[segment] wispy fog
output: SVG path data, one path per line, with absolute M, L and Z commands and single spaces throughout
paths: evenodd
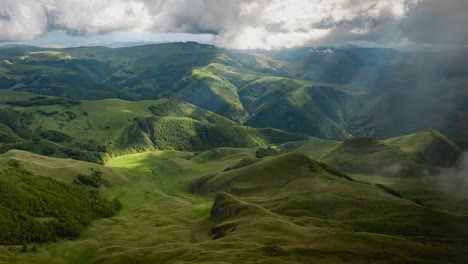
M 458 163 L 455 167 L 443 170 L 438 179 L 443 190 L 454 196 L 463 198 L 468 199 L 468 152 L 464 152 L 460 157 Z

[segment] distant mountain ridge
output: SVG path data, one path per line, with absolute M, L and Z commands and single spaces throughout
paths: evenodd
M 347 47 L 340 48 L 326 47 L 309 47 L 272 51 L 243 51 L 220 49 L 210 45 L 189 42 L 153 44 L 113 49 L 105 47 L 84 47 L 60 49 L 53 49 L 24 46 L 0 47 L 0 88 L 68 98 L 93 100 L 111 98 L 130 100 L 177 98 L 221 115 L 238 123 L 261 128 L 270 127 L 327 139 L 343 139 L 352 136 L 373 136 L 379 138 L 387 138 L 412 133 L 425 129 L 436 129 L 447 135 L 464 149 L 468 146 L 468 129 L 466 102 L 468 98 L 468 70 L 462 59 L 465 54 L 453 51 L 433 52 L 401 52 L 392 49 Z
M 0 91 L 0 154 L 12 149 L 24 150 L 48 156 L 73 158 L 80 160 L 102 163 L 107 157 L 131 153 L 158 150 L 202 151 L 217 147 L 243 147 L 254 148 L 294 141 L 308 139 L 306 135 L 291 133 L 271 128 L 256 128 L 240 125 L 222 116 L 176 99 L 167 99 L 136 101 L 125 101 L 117 99 L 111 99 L 88 101 L 80 101 L 9 91 Z

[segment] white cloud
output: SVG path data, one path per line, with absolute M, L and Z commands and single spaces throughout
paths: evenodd
M 270 49 L 311 44 L 325 44 L 352 41 L 361 41 L 383 43 L 404 41 L 423 42 L 438 41 L 443 37 L 430 36 L 420 21 L 428 21 L 446 34 L 451 28 L 445 21 L 452 21 L 462 25 L 467 19 L 459 19 L 460 15 L 465 17 L 466 0 L 447 0 L 442 2 L 434 0 L 254 0 L 66 0 L 0 0 L 0 41 L 34 39 L 56 29 L 65 30 L 72 35 L 84 35 L 101 34 L 118 31 L 147 32 L 207 33 L 216 35 L 216 44 L 223 47 L 244 49 L 253 48 Z M 454 18 L 449 20 L 431 21 L 430 15 L 437 14 L 439 18 L 453 14 Z M 466 29 L 459 27 L 456 33 L 465 33 Z
M 4 40 L 29 39 L 37 38 L 46 33 L 47 29 L 47 20 L 45 12 L 40 1 L 31 0 L 15 1 L 0 0 L 0 41 Z
M 49 18 L 48 24 L 49 28 L 55 28 L 66 29 L 72 34 L 82 35 L 91 34 L 100 34 L 115 31 L 121 31 L 125 30 L 136 31 L 145 31 L 151 28 L 153 18 L 148 12 L 144 3 L 137 1 L 125 1 L 93 0 L 79 1 L 71 0 L 62 0 L 58 1 L 47 1 L 45 8 Z

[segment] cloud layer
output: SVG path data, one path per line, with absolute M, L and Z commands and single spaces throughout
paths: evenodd
M 85 35 L 104 34 L 117 31 L 151 32 L 208 33 L 215 35 L 215 44 L 223 47 L 243 49 L 251 49 L 255 48 L 268 49 L 297 46 L 308 44 L 324 44 L 360 41 L 384 44 L 410 43 L 447 44 L 466 44 L 468 33 L 466 27 L 468 19 L 465 13 L 468 7 L 468 2 L 464 0 L 288 0 L 136 0 L 0 0 L 0 41 L 28 40 L 38 38 L 54 30 L 65 30 L 72 35 Z

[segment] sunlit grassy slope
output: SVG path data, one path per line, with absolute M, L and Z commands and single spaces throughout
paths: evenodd
M 439 167 L 445 167 L 453 165 L 459 157 L 460 153 L 459 148 L 451 141 L 437 131 L 429 130 L 425 130 L 409 135 L 383 140 L 378 140 L 366 137 L 349 139 L 344 141 L 325 140 L 313 138 L 304 141 L 290 142 L 279 145 L 277 149 L 280 153 L 295 152 L 304 154 L 311 158 L 323 161 L 336 167 L 341 171 L 348 173 L 365 173 L 406 177 L 423 176 L 434 172 Z
M 272 129 L 257 129 L 240 125 L 224 117 L 179 100 L 170 100 L 166 99 L 142 101 L 125 101 L 117 99 L 109 99 L 94 101 L 73 101 L 51 97 L 38 97 L 33 94 L 3 91 L 0 107 L 0 149 L 5 152 L 11 149 L 20 149 L 57 157 L 68 157 L 87 161 L 102 162 L 110 157 L 123 154 L 156 150 L 174 150 L 197 151 L 220 147 L 238 147 L 255 148 L 264 147 L 270 144 L 279 145 L 280 152 L 296 151 L 307 155 L 312 158 L 325 161 L 345 172 L 352 173 L 380 173 L 392 175 L 422 175 L 428 167 L 453 165 L 460 151 L 452 142 L 436 131 L 429 130 L 406 136 L 380 141 L 368 138 L 349 139 L 343 142 L 313 138 L 303 141 L 295 142 L 308 137 Z
M 418 133 L 389 139 L 383 142 L 389 145 L 394 146 L 407 153 L 414 155 L 416 159 L 418 159 L 426 163 L 435 165 L 437 166 L 452 165 L 456 160 L 459 153 L 459 147 L 443 135 L 436 131 L 432 130 L 427 130 Z
M 445 166 L 453 165 L 459 157 L 459 149 L 446 138 L 437 133 L 420 132 L 420 136 L 426 140 L 420 144 L 418 151 L 414 150 L 414 145 L 409 142 L 403 143 L 403 137 L 399 138 L 400 147 L 392 144 L 397 141 L 390 140 L 375 144 L 375 141 L 366 141 L 365 139 L 353 141 L 346 141 L 335 151 L 330 153 L 324 160 L 333 161 L 332 163 L 342 168 L 346 167 L 348 162 L 352 163 L 356 166 L 350 166 L 347 170 L 351 172 L 356 171 L 378 172 L 379 166 L 383 173 L 409 175 L 422 175 L 428 172 L 424 167 Z M 373 165 L 365 165 L 370 164 L 369 160 L 373 162 Z M 354 152 L 358 154 L 350 154 Z M 408 150 L 413 149 L 413 151 Z
M 203 45 L 196 43 L 172 43 L 117 49 L 99 47 L 85 47 L 62 49 L 43 49 L 38 51 L 27 49 L 6 49 L 0 54 L 0 58 L 9 62 L 0 64 L 0 89 L 9 89 L 63 97 L 74 99 L 91 99 L 118 98 L 135 100 L 169 98 L 178 98 L 226 117 L 239 123 L 247 123 L 252 126 L 265 128 L 270 127 L 326 138 L 344 138 L 348 136 L 343 125 L 345 108 L 348 100 L 354 96 L 353 92 L 344 86 L 337 85 L 332 82 L 327 84 L 292 78 L 287 69 L 289 63 L 261 53 L 222 50 L 209 45 Z M 280 109 L 275 118 L 270 114 Z M 283 107 L 276 108 L 277 104 Z
M 114 170 L 102 165 L 92 163 L 69 159 L 53 158 L 39 155 L 28 152 L 17 150 L 11 150 L 3 154 L 0 154 L 0 169 L 4 169 L 8 167 L 8 161 L 13 160 L 19 161 L 25 169 L 32 171 L 37 175 L 46 176 L 63 182 L 71 183 L 75 180 L 77 175 L 82 173 L 87 174 L 94 170 L 103 172 L 103 178 L 107 180 L 112 184 L 122 184 L 130 182 L 128 181 L 126 173 L 122 170 Z
M 191 75 L 178 84 L 178 97 L 242 123 L 257 127 L 271 127 L 315 136 L 323 138 L 345 138 L 349 136 L 342 126 L 345 118 L 344 113 L 347 101 L 354 95 L 354 91 L 341 86 L 326 84 L 275 76 L 271 76 L 242 68 L 224 65 L 219 63 L 212 63 L 204 67 L 197 68 L 191 72 Z
M 21 246 L 0 246 L 0 263 L 466 263 L 468 244 L 468 202 L 436 167 L 453 165 L 459 154 L 458 147 L 438 132 L 430 130 L 382 141 L 370 138 L 351 138 L 350 133 L 382 136 L 388 132 L 417 131 L 422 126 L 406 127 L 387 116 L 398 108 L 393 104 L 415 96 L 406 92 L 371 95 L 353 105 L 348 102 L 367 89 L 382 87 L 370 76 L 363 76 L 368 51 L 328 49 L 287 50 L 269 53 L 227 51 L 194 42 L 145 46 L 115 50 L 101 47 L 90 47 L 55 50 L 24 47 L 0 51 L 0 88 L 7 89 L 0 92 L 0 151 L 0 168 L 4 168 L 9 160 L 14 159 L 38 174 L 69 182 L 79 173 L 89 173 L 91 168 L 102 171 L 112 186 L 99 189 L 104 196 L 120 198 L 123 207 L 115 218 L 96 220 L 79 239 L 37 245 L 38 251 L 21 252 Z M 441 113 L 454 113 L 447 121 L 451 126 L 432 123 L 463 139 L 464 110 L 436 103 Z M 256 159 L 256 149 L 271 144 L 282 156 Z M 348 139 L 344 141 L 323 140 L 271 129 L 257 129 L 252 127 L 271 127 L 332 139 Z M 101 165 L 69 159 L 57 159 L 10 149 L 23 149 L 50 156 L 67 157 L 106 163 Z M 397 52 L 372 52 L 372 61 L 390 61 Z M 74 99 L 94 99 L 78 101 L 15 92 L 25 91 Z M 417 115 L 402 108 L 402 117 Z M 381 76 L 385 67 L 370 69 Z M 157 100 L 127 101 L 108 98 Z M 459 100 L 463 102 L 463 92 L 458 92 Z M 325 161 L 330 166 L 310 159 Z
M 415 52 L 400 52 L 392 49 L 347 47 L 338 48 L 322 47 L 305 47 L 273 51 L 243 51 L 227 50 L 192 42 L 182 43 L 168 43 L 116 49 L 101 47 L 82 47 L 62 49 L 43 48 L 27 46 L 1 46 L 0 51 L 0 88 L 75 99 L 94 99 L 116 98 L 134 100 L 169 98 L 179 98 L 238 122 L 258 127 L 270 127 L 330 139 L 343 139 L 351 135 L 384 138 L 394 137 L 430 128 L 443 132 L 463 148 L 467 146 L 467 113 L 464 103 L 468 97 L 466 89 L 465 51 Z
M 125 171 L 130 182 L 113 186 L 103 191 L 106 195 L 119 197 L 123 204 L 121 211 L 114 218 L 97 220 L 76 240 L 37 245 L 38 252 L 19 253 L 21 246 L 0 247 L 0 262 L 11 263 L 155 263 L 303 263 L 314 259 L 323 263 L 366 263 L 373 261 L 380 263 L 463 263 L 466 257 L 466 222 L 467 208 L 460 206 L 445 193 L 437 192 L 437 184 L 427 180 L 424 185 L 402 178 L 392 178 L 392 188 L 404 187 L 403 194 L 408 194 L 410 198 L 419 198 L 429 205 L 421 206 L 409 200 L 395 197 L 372 185 L 351 181 L 338 172 L 301 154 L 289 154 L 257 160 L 254 149 L 220 148 L 201 153 L 162 151 L 131 154 L 112 159 L 105 166 L 110 170 Z M 201 179 L 205 179 L 203 175 L 216 175 L 210 181 L 204 181 L 204 194 L 192 194 L 194 183 Z M 376 176 L 353 175 L 357 179 L 375 183 L 391 184 Z M 225 171 L 239 162 L 248 165 Z M 254 163 L 241 162 L 246 159 L 258 161 Z M 234 195 L 222 191 L 231 191 Z
M 341 143 L 340 141 L 326 140 L 315 138 L 311 138 L 304 141 L 293 142 L 289 142 L 278 146 L 279 151 L 284 153 L 292 151 L 304 154 L 310 158 L 316 160 L 320 160 L 327 154 Z
M 165 99 L 142 101 L 125 101 L 118 99 L 108 99 L 93 101 L 75 101 L 52 97 L 40 97 L 29 94 L 9 91 L 0 91 L 0 148 L 3 152 L 12 149 L 22 149 L 49 156 L 66 157 L 95 162 L 101 162 L 109 156 L 152 150 L 206 150 L 215 147 L 263 147 L 269 144 L 276 144 L 308 138 L 306 136 L 284 132 L 274 129 L 258 129 L 240 125 L 226 118 L 182 101 Z

